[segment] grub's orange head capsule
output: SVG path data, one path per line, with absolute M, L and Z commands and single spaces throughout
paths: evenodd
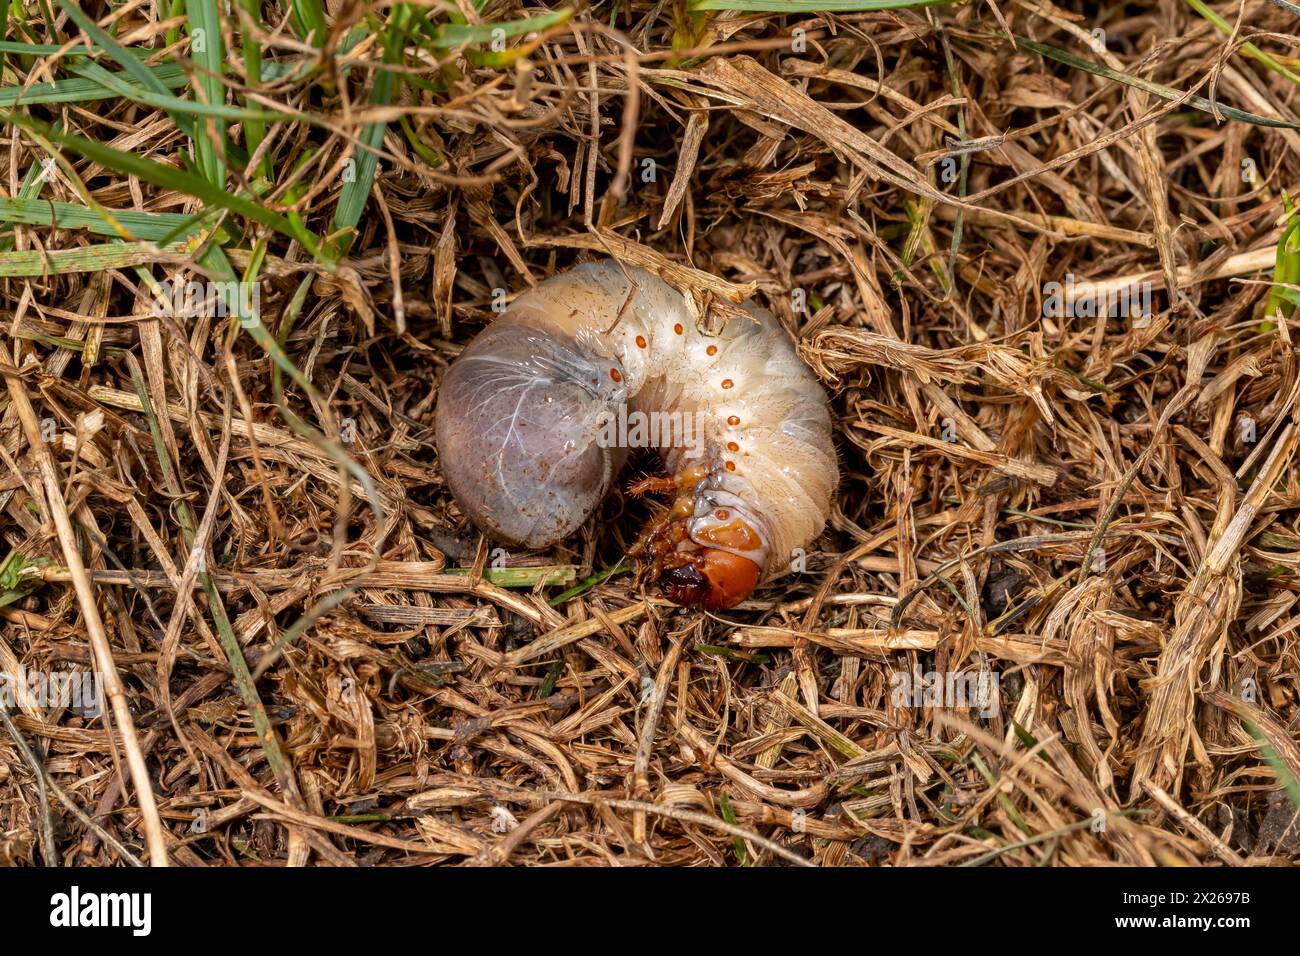
M 701 550 L 691 561 L 665 570 L 660 578 L 660 585 L 668 599 L 685 606 L 696 606 L 708 610 L 720 610 L 734 607 L 750 595 L 757 584 L 761 573 L 759 566 L 748 558 L 718 549 Z

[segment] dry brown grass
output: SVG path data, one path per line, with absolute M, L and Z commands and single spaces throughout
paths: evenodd
M 279 186 L 314 145 L 299 193 L 261 200 L 327 234 L 362 122 L 392 120 L 359 236 L 334 272 L 317 267 L 302 246 L 230 214 L 222 242 L 239 270 L 263 236 L 262 320 L 317 393 L 283 375 L 283 401 L 264 346 L 227 319 L 153 317 L 134 262 L 161 278 L 194 266 L 191 250 L 145 245 L 137 259 L 79 269 L 67 251 L 101 244 L 82 229 L 11 223 L 12 249 L 37 253 L 47 267 L 1 280 L 0 550 L 32 561 L 0 611 L 0 672 L 98 669 L 117 706 L 108 722 L 22 699 L 0 735 L 0 862 L 110 865 L 161 857 L 187 865 L 662 864 L 960 865 L 1282 864 L 1300 856 L 1298 739 L 1300 530 L 1297 322 L 1264 315 L 1285 201 L 1300 180 L 1300 133 L 1225 120 L 1012 47 L 1006 31 L 1254 113 L 1296 121 L 1297 85 L 1239 50 L 1183 1 L 1127 5 L 1106 20 L 1027 0 L 862 15 L 717 14 L 699 23 L 698 58 L 673 57 L 675 5 L 634 0 L 581 11 L 534 46 L 527 69 L 478 67 L 453 54 L 446 87 L 404 92 L 400 111 L 366 111 L 379 50 L 369 40 L 329 65 L 352 71 L 263 84 L 264 100 L 329 118 L 329 127 L 273 123 L 266 148 Z M 493 289 L 519 290 L 583 258 L 610 253 L 661 272 L 714 306 L 753 292 L 780 316 L 832 393 L 843 479 L 834 516 L 805 566 L 726 614 L 675 609 L 616 574 L 552 606 L 565 587 L 619 563 L 649 511 L 618 495 L 574 539 L 546 554 L 509 554 L 508 570 L 560 566 L 536 589 L 490 582 L 492 555 L 445 492 L 431 430 L 440 372 L 492 314 Z M 29 109 L 87 137 L 173 165 L 185 138 L 162 111 L 112 98 Z M 199 201 L 64 152 L 70 164 L 41 187 L 39 198 L 122 209 L 191 213 Z M 1152 281 L 1154 318 L 1043 318 L 1044 285 L 1070 274 L 1110 285 Z M 890 683 L 900 672 L 996 674 L 997 709 L 895 706 Z M 1286 65 L 1297 16 L 1266 0 L 1247 0 L 1238 29 Z M 12 126 L 0 159 L 9 196 L 43 153 L 36 136 Z M 4 88 L 65 76 L 66 59 L 7 57 Z M 263 58 L 294 65 L 314 58 L 267 9 Z M 123 17 L 129 46 L 164 47 L 152 4 Z M 486 8 L 492 23 L 539 13 L 509 0 Z M 434 169 L 395 122 L 399 112 L 443 165 Z M 75 25 L 34 23 L 45 42 L 79 36 Z M 441 64 L 410 57 L 410 76 L 432 83 Z M 1101 25 L 1107 51 L 1084 44 Z M 133 785 L 147 776 L 157 807 Z

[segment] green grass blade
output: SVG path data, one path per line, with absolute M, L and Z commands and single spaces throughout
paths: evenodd
M 1014 39 L 1017 45 L 1061 64 L 1134 87 L 1171 101 L 1183 101 L 1197 109 L 1213 115 L 1214 109 L 1208 99 L 1198 96 L 1191 96 L 1184 99 L 1185 94 L 1170 87 L 1124 73 L 1079 57 L 1067 51 L 1018 36 Z M 1260 126 L 1277 128 L 1300 129 L 1300 124 L 1262 116 L 1217 103 L 1218 113 L 1227 118 Z
M 42 163 L 33 161 L 18 189 L 18 196 L 14 199 L 3 200 L 8 203 L 35 201 L 43 186 Z M 11 235 L 0 236 L 0 252 L 6 252 L 12 250 L 15 244 L 15 237 Z M 47 209 L 46 218 L 40 222 L 48 222 L 50 214 Z
M 100 81 L 80 76 L 49 82 L 37 83 L 25 88 L 21 86 L 0 87 L 0 108 L 43 104 L 74 103 L 125 96 L 137 102 L 149 102 L 142 94 L 157 96 L 160 92 L 152 85 L 145 87 L 131 79 L 133 73 L 108 73 L 115 80 L 111 88 Z M 169 63 L 146 68 L 163 88 L 162 94 L 187 86 L 190 78 L 181 66 Z M 262 80 L 275 80 L 287 75 L 297 68 L 295 64 L 271 62 L 263 65 Z M 269 113 L 277 118 L 302 118 L 299 114 L 283 113 Z M 180 101 L 192 112 L 199 112 L 192 101 Z M 73 61 L 72 70 L 79 73 L 80 61 Z
M 223 103 L 211 103 L 182 99 L 167 92 L 159 93 L 132 85 L 94 63 L 87 63 L 72 68 L 78 75 L 97 82 L 116 95 L 141 104 L 163 109 L 173 116 L 189 114 L 239 122 L 248 121 L 269 121 L 293 119 L 304 122 L 315 122 L 314 118 L 295 112 L 280 113 L 268 111 L 260 108 L 250 109 L 227 105 Z M 193 135 L 201 135 L 201 127 L 195 128 L 190 123 Z
M 49 56 L 62 53 L 63 58 L 82 58 L 98 55 L 81 47 L 66 48 L 64 44 L 29 43 L 4 39 L 0 44 L 0 54 L 14 54 L 35 57 Z M 158 51 L 146 49 L 121 48 L 129 55 L 143 61 Z
M 489 43 L 495 39 L 506 39 L 545 30 L 568 21 L 574 12 L 569 8 L 563 8 L 539 16 L 506 22 L 475 24 L 441 24 L 433 31 L 436 45 L 446 48 L 469 44 Z
M 154 243 L 111 242 L 59 250 L 33 250 L 0 252 L 0 277 L 30 277 L 104 271 L 110 269 L 118 269 L 157 261 L 160 256 L 159 247 Z M 183 244 L 178 243 L 163 250 L 165 254 L 184 255 L 187 250 Z
M 60 6 L 84 33 L 100 48 L 134 77 L 141 86 L 159 93 L 167 92 L 154 75 L 144 64 L 138 56 L 131 53 L 97 25 L 77 4 L 74 0 L 57 0 Z
M 23 581 L 23 573 L 26 568 L 39 566 L 48 563 L 45 559 L 28 560 L 20 551 L 12 550 L 0 564 L 0 608 L 13 603 L 25 597 L 34 587 L 31 581 Z
M 260 314 L 255 321 L 244 323 L 243 327 L 267 353 L 276 365 L 287 374 L 310 396 L 317 396 L 318 392 L 309 380 L 290 360 L 261 319 Z M 218 247 L 212 246 L 205 250 L 199 261 L 204 268 L 221 280 L 227 282 L 241 281 L 242 277 L 237 273 L 223 250 Z M 227 307 L 233 309 L 238 304 L 228 299 L 228 288 L 223 286 L 219 290 L 223 298 L 227 298 Z
M 262 63 L 260 42 L 250 32 L 246 32 L 242 39 L 242 49 L 246 79 L 249 86 L 256 89 L 262 83 Z M 245 123 L 244 132 L 245 144 L 250 157 L 255 153 L 266 136 L 266 124 L 257 119 L 250 119 Z M 238 0 L 241 8 L 251 22 L 261 25 L 260 8 L 260 0 Z M 250 172 L 270 183 L 272 173 L 269 155 L 263 157 L 256 170 Z
M 1293 212 L 1278 242 L 1276 250 L 1274 278 L 1280 285 L 1271 286 L 1266 303 L 1264 317 L 1270 321 L 1281 309 L 1283 318 L 1289 318 L 1294 311 L 1295 291 L 1287 286 L 1300 283 L 1300 217 Z M 1291 209 L 1291 203 L 1287 199 L 1287 210 Z M 1283 303 L 1289 306 L 1283 309 Z
M 1261 755 L 1274 771 L 1295 808 L 1300 809 L 1300 782 L 1267 736 L 1254 724 L 1242 717 L 1242 722 L 1246 729 L 1256 741 Z
M 532 588 L 540 584 L 544 586 L 558 586 L 572 584 L 576 578 L 576 567 L 572 565 L 556 565 L 550 566 L 507 568 L 484 568 L 482 574 L 483 578 L 493 584 L 502 587 L 517 587 Z M 473 568 L 447 568 L 442 572 L 449 575 L 469 576 L 473 572 Z
M 1251 43 L 1246 42 L 1241 44 L 1240 51 L 1245 55 L 1263 64 L 1269 69 L 1300 86 L 1300 75 L 1296 74 L 1263 50 Z M 1188 5 L 1227 36 L 1232 36 L 1232 26 L 1201 0 L 1187 0 Z
M 132 83 L 122 74 L 108 74 L 116 79 L 113 89 L 99 81 L 78 77 L 34 84 L 26 88 L 16 86 L 0 88 L 0 108 L 10 108 L 20 105 L 28 106 L 42 104 L 75 103 L 111 98 L 126 95 L 122 90 L 129 90 L 131 99 L 139 101 L 146 88 L 137 83 Z M 183 87 L 188 84 L 188 77 L 179 66 L 171 64 L 148 68 L 166 91 Z
M 734 826 L 738 821 L 725 791 L 720 796 L 720 805 L 721 817 L 725 822 Z M 739 866 L 748 867 L 750 863 L 745 841 L 739 837 L 733 837 L 733 844 L 734 850 Z
M 0 118 L 46 138 L 98 164 L 128 175 L 133 175 L 151 184 L 199 199 L 210 207 L 221 208 L 275 230 L 302 243 L 304 247 L 322 262 L 330 262 L 322 256 L 320 240 L 302 225 L 247 198 L 230 192 L 200 176 L 133 154 L 111 148 L 101 143 L 53 129 L 46 123 L 18 113 L 0 111 Z
M 201 101 L 209 105 L 224 104 L 226 91 L 221 79 L 223 71 L 223 41 L 217 0 L 188 0 L 187 7 L 188 20 L 187 25 L 191 40 L 191 55 L 200 70 L 195 79 L 196 94 Z M 192 136 L 198 168 L 210 183 L 220 185 L 225 182 L 226 124 L 220 118 L 210 116 L 195 125 Z
M 117 237 L 119 233 L 100 213 L 88 207 L 72 203 L 21 197 L 12 199 L 0 197 L 0 222 L 68 229 L 84 229 L 97 234 Z M 163 242 L 182 239 L 199 232 L 198 218 L 174 213 L 152 213 L 133 210 L 110 210 L 111 216 L 136 239 L 154 242 Z
M 323 9 L 319 0 L 292 0 L 293 22 L 300 38 L 319 48 L 323 45 L 328 32 Z
M 556 607 L 598 585 L 614 575 L 626 572 L 631 569 L 624 566 L 624 562 L 621 558 L 613 567 L 592 575 L 576 585 L 553 598 L 548 601 L 551 607 Z
M 350 246 L 369 197 L 378 160 L 376 150 L 381 146 L 387 126 L 387 122 L 377 122 L 364 126 L 359 143 L 366 148 L 358 148 L 353 157 L 354 163 L 352 178 L 343 185 L 335 212 L 332 229 L 335 234 L 345 233 L 335 240 L 337 252 L 344 253 Z M 407 6 L 398 6 L 393 9 L 388 27 L 383 38 L 383 63 L 388 64 L 400 63 L 402 56 L 402 30 L 411 12 Z M 372 106 L 386 106 L 391 103 L 397 83 L 397 76 L 392 70 L 378 70 L 375 76 L 371 99 Z

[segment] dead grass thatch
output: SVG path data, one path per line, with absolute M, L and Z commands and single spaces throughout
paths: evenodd
M 509 0 L 441 6 L 189 1 L 188 16 L 168 21 L 159 5 L 58 2 L 54 19 L 10 20 L 0 100 L 7 124 L 0 206 L 0 674 L 26 689 L 28 676 L 94 670 L 105 698 L 98 717 L 20 691 L 0 706 L 0 863 L 724 865 L 1277 864 L 1299 856 L 1300 374 L 1293 342 L 1300 262 L 1290 198 L 1300 181 L 1299 72 L 1291 4 L 1159 1 L 1109 8 L 1041 2 L 874 5 L 639 1 L 549 10 Z M 610 255 L 660 272 L 691 294 L 703 317 L 752 294 L 779 314 L 832 394 L 843 477 L 831 526 L 795 570 L 727 614 L 689 613 L 634 589 L 624 556 L 650 512 L 642 501 L 615 495 L 579 535 L 546 554 L 505 554 L 475 534 L 443 486 L 431 429 L 440 373 L 504 298 L 586 257 Z M 155 307 L 160 281 L 256 281 L 256 319 Z M 1130 295 L 1151 313 L 1109 315 L 1089 303 Z M 917 675 L 938 676 L 902 703 L 896 690 Z M 952 698 L 982 680 L 991 697 Z

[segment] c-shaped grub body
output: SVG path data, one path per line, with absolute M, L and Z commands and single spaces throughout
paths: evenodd
M 437 442 L 444 476 L 460 506 L 487 535 L 527 549 L 546 547 L 574 532 L 595 509 L 622 467 L 629 447 L 645 444 L 659 448 L 679 490 L 678 501 L 648 537 L 668 594 L 681 602 L 721 608 L 741 601 L 757 582 L 778 574 L 822 531 L 839 475 L 826 394 L 773 315 L 747 302 L 748 318 L 731 318 L 715 336 L 697 329 L 682 295 L 661 279 L 643 270 L 606 261 L 578 266 L 525 292 L 452 363 L 440 386 L 436 419 Z

